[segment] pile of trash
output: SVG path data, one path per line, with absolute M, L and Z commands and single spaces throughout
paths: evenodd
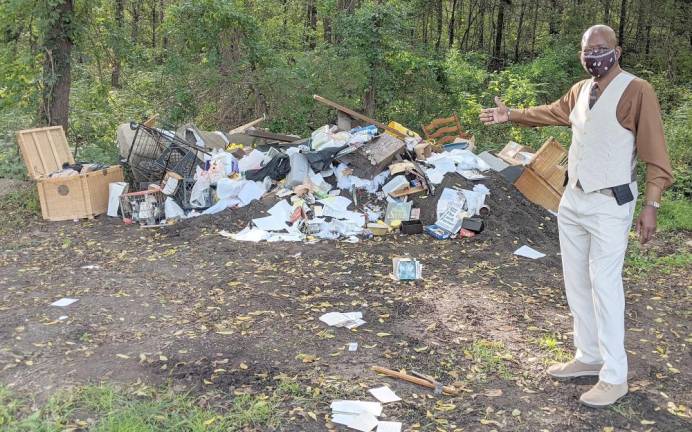
M 118 132 L 121 153 L 130 174 L 129 186 L 137 191 L 128 193 L 125 187 L 116 190 L 111 201 L 118 202 L 120 214 L 125 222 L 147 226 L 166 226 L 187 219 L 245 207 L 257 200 L 273 197 L 273 205 L 264 212 L 255 215 L 243 229 L 232 232 L 222 230 L 221 235 L 239 241 L 257 242 L 339 240 L 353 242 L 397 232 L 408 234 L 426 233 L 439 240 L 460 237 L 472 237 L 484 230 L 489 209 L 484 200 L 493 192 L 481 182 L 501 160 L 486 153 L 480 157 L 473 152 L 474 140 L 458 128 L 443 147 L 395 122 L 384 125 L 373 120 L 353 127 L 340 116 L 336 125 L 323 125 L 304 140 L 294 136 L 275 134 L 255 127 L 262 118 L 229 133 L 201 131 L 190 124 L 175 131 L 144 124 L 121 125 Z M 435 223 L 421 222 L 421 203 L 435 196 Z M 469 181 L 473 187 L 445 187 L 436 192 L 447 176 L 453 173 Z

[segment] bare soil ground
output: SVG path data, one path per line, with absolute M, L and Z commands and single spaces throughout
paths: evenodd
M 386 418 L 403 422 L 406 430 L 554 430 L 587 431 L 616 430 L 690 430 L 692 372 L 690 354 L 690 268 L 654 268 L 646 274 L 626 278 L 628 344 L 631 393 L 614 407 L 598 411 L 578 405 L 578 396 L 596 382 L 594 378 L 559 383 L 545 376 L 545 366 L 572 353 L 571 319 L 564 296 L 555 217 L 525 200 L 497 177 L 487 182 L 492 194 L 488 199 L 492 212 L 481 235 L 465 240 L 436 241 L 425 235 L 410 236 L 394 235 L 353 244 L 340 242 L 251 244 L 232 241 L 217 235 L 220 229 L 236 231 L 272 204 L 270 200 L 162 229 L 142 229 L 107 218 L 78 222 L 48 223 L 32 219 L 3 233 L 0 257 L 0 384 L 43 401 L 61 388 L 104 381 L 135 387 L 168 385 L 181 392 L 223 395 L 230 400 L 239 393 L 266 393 L 284 378 L 300 384 L 301 393 L 282 407 L 281 431 L 346 430 L 327 421 L 330 401 L 339 398 L 373 400 L 366 389 L 386 383 L 404 400 L 384 407 Z M 433 395 L 432 391 L 376 375 L 369 369 L 374 365 L 424 372 L 463 390 L 455 397 Z M 422 281 L 400 283 L 390 278 L 392 256 L 415 256 L 424 264 Z M 353 331 L 326 327 L 317 317 L 333 310 L 363 312 L 367 324 Z M 689 247 L 690 233 L 677 233 L 652 245 L 662 256 Z M 535 261 L 512 256 L 513 250 L 526 243 L 548 255 Z M 63 296 L 80 299 L 66 309 L 48 305 Z M 421 217 L 431 218 L 434 197 Z M 346 351 L 348 342 L 359 342 L 357 352 Z M 452 177 L 446 185 L 465 181 Z

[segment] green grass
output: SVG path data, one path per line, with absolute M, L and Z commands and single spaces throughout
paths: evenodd
M 36 189 L 33 185 L 32 187 L 23 187 L 0 197 L 0 234 L 16 229 L 16 227 L 26 223 L 27 219 L 36 218 L 41 215 L 40 203 Z
M 659 231 L 670 231 L 681 230 L 692 231 L 692 200 L 677 199 L 677 200 L 664 201 L 658 212 L 657 222 Z
M 227 396 L 229 402 L 226 407 L 213 409 L 202 407 L 192 396 L 176 394 L 167 389 L 133 393 L 107 385 L 85 387 L 62 392 L 54 396 L 41 408 L 33 411 L 26 400 L 14 396 L 6 389 L 0 387 L 0 430 L 11 432 L 38 431 L 48 432 L 79 429 L 100 432 L 155 432 L 174 431 L 199 432 L 203 431 L 212 432 L 251 430 L 275 427 L 277 423 L 277 400 L 275 396 L 253 395 Z
M 479 381 L 486 381 L 489 374 L 496 374 L 506 380 L 511 380 L 513 377 L 507 365 L 507 360 L 511 359 L 511 355 L 507 351 L 503 342 L 499 341 L 491 341 L 481 339 L 473 342 L 464 352 L 465 357 L 471 360 L 475 363 L 473 368 L 478 374 Z
M 536 340 L 537 345 L 548 355 L 547 362 L 564 362 L 568 361 L 572 358 L 572 354 L 563 348 L 562 344 L 554 334 L 546 334 Z
M 692 268 L 692 253 L 689 248 L 685 243 L 689 237 L 675 232 L 660 232 L 662 242 L 665 246 L 663 251 L 660 247 L 643 247 L 639 244 L 637 236 L 632 234 L 629 244 L 628 251 L 625 261 L 624 273 L 628 276 L 644 276 L 653 270 L 665 274 L 670 274 L 686 268 Z

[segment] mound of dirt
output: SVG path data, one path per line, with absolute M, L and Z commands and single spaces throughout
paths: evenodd
M 485 219 L 485 230 L 475 237 L 465 241 L 491 241 L 497 251 L 512 251 L 524 244 L 535 247 L 545 253 L 553 254 L 557 252 L 558 238 L 556 217 L 545 209 L 528 201 L 514 186 L 508 183 L 497 173 L 488 171 L 486 180 L 471 182 L 456 173 L 447 174 L 441 184 L 436 186 L 434 196 L 423 193 L 411 196 L 413 207 L 421 209 L 420 218 L 425 226 L 435 223 L 437 204 L 444 188 L 456 187 L 471 190 L 475 184 L 484 184 L 490 191 L 485 203 L 490 207 L 490 213 Z M 215 215 L 206 215 L 185 220 L 162 229 L 162 234 L 169 237 L 179 237 L 185 240 L 191 240 L 208 231 L 225 230 L 231 232 L 238 232 L 247 226 L 252 219 L 265 216 L 268 209 L 278 202 L 279 198 L 271 194 L 244 207 L 229 209 Z M 359 206 L 369 203 L 379 206 L 382 210 L 386 209 L 387 202 L 360 190 L 356 196 Z M 353 199 L 349 192 L 343 190 L 340 195 Z

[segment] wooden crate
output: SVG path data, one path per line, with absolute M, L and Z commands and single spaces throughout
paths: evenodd
M 561 197 L 561 193 L 556 191 L 539 175 L 531 167 L 526 167 L 519 178 L 515 181 L 514 185 L 527 199 L 536 204 L 553 211 L 557 211 Z
M 526 198 L 535 203 L 553 211 L 557 211 L 560 199 L 564 190 L 564 182 L 567 169 L 567 151 L 551 136 L 536 153 L 532 161 L 524 170 L 519 178 L 515 181 L 514 185 Z
M 568 154 L 566 149 L 564 149 L 560 143 L 551 136 L 536 153 L 534 158 L 529 166 L 555 190 L 561 194 L 564 190 L 564 182 L 567 169 L 567 162 Z
M 62 169 L 63 163 L 74 164 L 74 159 L 70 152 L 64 132 L 60 126 L 19 131 L 16 136 L 25 163 L 30 176 L 36 180 L 43 218 L 52 221 L 90 218 L 106 212 L 108 205 L 109 183 L 123 181 L 123 171 L 121 166 L 113 166 L 100 170 L 72 176 L 51 178 L 47 175 Z

